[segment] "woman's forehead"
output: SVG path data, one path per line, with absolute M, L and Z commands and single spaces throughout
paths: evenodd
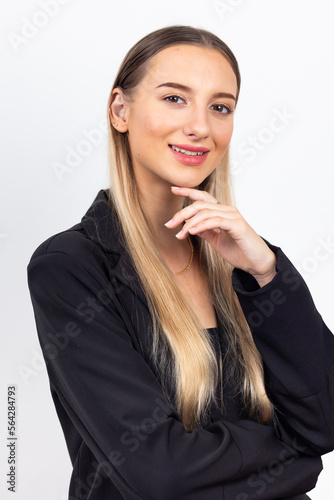
M 221 53 L 217 50 L 198 46 L 181 44 L 168 47 L 162 50 L 152 57 L 144 77 L 145 83 L 150 86 L 159 85 L 166 82 L 170 82 L 181 83 L 191 87 L 199 85 L 199 86 L 216 83 L 218 86 L 222 85 L 226 86 L 225 91 L 236 92 L 237 86 L 236 76 L 228 59 Z

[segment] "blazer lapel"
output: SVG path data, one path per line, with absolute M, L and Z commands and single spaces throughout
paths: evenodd
M 112 265 L 112 275 L 113 285 L 116 293 L 120 293 L 123 287 L 129 287 L 144 304 L 149 310 L 147 299 L 142 288 L 138 275 L 134 267 L 133 261 L 127 249 L 123 234 L 116 211 L 114 208 L 110 199 L 108 189 L 101 189 L 90 207 L 81 220 L 82 227 L 89 238 L 102 248 Z

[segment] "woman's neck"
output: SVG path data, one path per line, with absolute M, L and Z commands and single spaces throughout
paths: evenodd
M 146 216 L 150 221 L 154 230 L 159 246 L 172 248 L 177 246 L 177 244 L 181 242 L 174 236 L 183 228 L 181 223 L 177 228 L 169 229 L 164 224 L 173 217 L 175 213 L 181 210 L 183 206 L 184 198 L 176 196 L 171 192 L 170 188 L 160 189 L 149 188 L 145 187 L 145 189 L 139 189 L 138 193 L 141 206 Z
M 174 236 L 182 229 L 183 223 L 177 227 L 169 230 L 164 224 L 174 216 L 176 212 L 180 211 L 183 206 L 184 198 L 173 195 L 168 186 L 169 190 L 145 189 L 138 190 L 138 193 L 141 206 L 146 216 L 150 221 L 152 225 L 156 239 L 157 244 L 165 259 L 169 266 L 176 272 L 185 268 L 189 261 L 191 250 L 187 240 L 179 240 Z

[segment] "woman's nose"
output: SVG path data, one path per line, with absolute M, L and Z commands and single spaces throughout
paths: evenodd
M 194 106 L 191 110 L 190 108 L 183 128 L 185 135 L 190 136 L 197 139 L 203 139 L 209 136 L 210 132 L 209 119 L 207 112 L 207 109 L 200 108 L 199 106 Z

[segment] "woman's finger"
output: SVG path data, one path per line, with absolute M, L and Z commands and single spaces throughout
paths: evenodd
M 217 204 L 218 202 L 212 195 L 205 191 L 192 188 L 182 187 L 172 186 L 171 188 L 173 193 L 177 195 L 184 196 L 185 196 L 192 200 L 197 201 L 195 200 L 209 201 Z
M 235 217 L 227 216 L 217 211 L 210 211 L 210 213 L 205 213 L 201 212 L 187 222 L 176 236 L 180 238 L 188 236 L 189 233 L 196 234 L 208 229 L 215 229 L 217 233 L 222 230 L 231 234 L 234 239 L 240 238 L 243 227 L 245 225 L 244 221 Z
M 198 220 L 198 217 L 210 217 L 216 214 L 219 214 L 223 217 L 227 217 L 233 219 L 240 218 L 240 214 L 232 207 L 226 206 L 219 204 L 220 205 L 199 201 L 197 201 L 192 204 L 182 209 L 174 215 L 172 219 L 165 223 L 166 227 L 171 228 L 176 227 L 184 221 L 188 222 Z
M 164 224 L 169 228 L 176 227 L 182 222 L 191 218 L 197 213 L 202 210 L 216 208 L 218 204 L 220 209 L 231 213 L 232 214 L 239 214 L 236 208 L 232 206 L 227 205 L 223 205 L 217 201 L 214 197 L 205 191 L 195 189 L 191 188 L 176 188 L 172 187 L 173 191 L 175 190 L 175 194 L 188 197 L 190 199 L 194 200 L 194 203 L 185 207 L 178 212 L 175 213 L 171 220 L 170 220 Z
M 200 211 L 190 218 L 188 218 L 182 229 L 176 236 L 180 237 L 187 236 L 192 229 L 200 227 L 202 228 L 207 221 L 212 221 L 209 228 L 220 229 L 228 231 L 234 227 L 235 229 L 239 223 L 239 219 L 241 223 L 242 221 L 235 213 L 231 212 L 225 212 L 222 210 L 209 209 L 205 209 Z

